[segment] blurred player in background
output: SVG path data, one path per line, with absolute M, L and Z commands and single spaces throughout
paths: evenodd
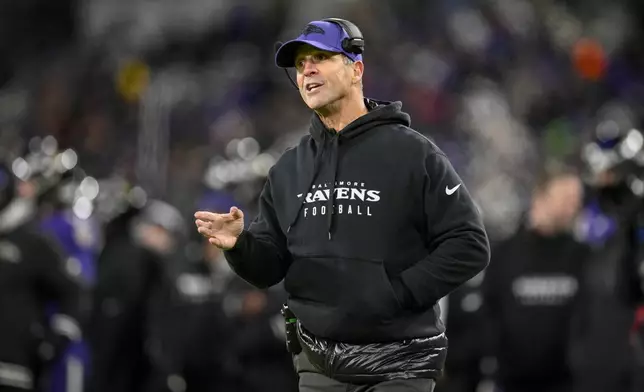
M 642 198 L 644 194 L 643 135 L 633 124 L 626 124 L 615 114 L 600 119 L 591 139 L 584 147 L 582 156 L 586 166 L 586 199 L 577 230 L 578 237 L 592 247 L 592 252 L 584 267 L 584 282 L 587 288 L 580 314 L 580 326 L 574 348 L 574 364 L 576 371 L 576 390 L 586 392 L 629 391 L 634 387 L 635 361 L 634 331 L 635 309 L 642 299 L 642 282 L 641 265 L 644 247 L 644 238 L 641 234 L 644 227 L 644 207 Z
M 185 222 L 175 208 L 161 201 L 148 200 L 139 205 L 134 205 L 110 222 L 106 230 L 105 244 L 98 259 L 98 268 L 90 327 L 90 334 L 93 362 L 91 391 L 136 391 L 155 390 L 155 384 L 167 385 L 168 374 L 164 373 L 163 353 L 156 351 L 157 346 L 150 347 L 151 336 L 157 331 L 151 331 L 152 322 L 160 313 L 157 294 L 165 288 L 165 262 L 176 250 L 185 232 Z
M 8 219 L 6 215 L 11 215 L 11 203 L 15 196 L 16 178 L 6 165 L 0 165 L 0 221 L 5 222 L 0 232 L 0 391 L 23 391 L 50 390 L 54 365 L 64 353 L 70 343 L 81 341 L 83 333 L 79 317 L 81 313 L 81 292 L 76 269 L 65 258 L 54 242 L 28 227 L 25 219 Z M 50 304 L 56 304 L 55 314 L 47 314 Z
M 583 263 L 587 256 L 587 248 L 573 237 L 574 222 L 582 202 L 582 184 L 580 178 L 572 172 L 555 172 L 544 175 L 535 189 L 531 206 L 525 215 L 520 229 L 512 236 L 494 247 L 490 266 L 486 271 L 484 285 L 484 311 L 490 334 L 487 340 L 491 345 L 491 356 L 497 359 L 496 384 L 501 392 L 528 392 L 532 391 L 567 392 L 572 389 L 573 381 L 569 355 L 571 334 L 576 333 L 574 314 L 581 295 L 581 276 Z

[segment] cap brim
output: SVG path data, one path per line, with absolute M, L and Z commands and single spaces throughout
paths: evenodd
M 283 68 L 290 68 L 295 66 L 295 57 L 298 49 L 303 45 L 309 45 L 319 49 L 331 52 L 342 53 L 339 49 L 325 45 L 319 42 L 306 40 L 296 40 L 285 42 L 277 51 L 275 57 L 276 66 Z

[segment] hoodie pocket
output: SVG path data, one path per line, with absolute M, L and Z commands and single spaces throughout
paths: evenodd
M 382 261 L 357 259 L 326 257 L 309 257 L 296 259 L 290 268 L 285 280 L 285 287 L 294 300 L 308 302 L 307 313 L 314 312 L 316 303 L 320 308 L 333 309 L 331 317 L 346 320 L 376 322 L 385 322 L 391 320 L 400 310 L 400 305 L 395 295 L 390 281 L 387 275 Z

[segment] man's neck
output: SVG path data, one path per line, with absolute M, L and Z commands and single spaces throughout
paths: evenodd
M 340 131 L 358 118 L 368 113 L 368 110 L 364 102 L 364 98 L 360 95 L 351 97 L 349 96 L 322 109 L 317 111 L 317 113 L 325 126 L 329 129 Z

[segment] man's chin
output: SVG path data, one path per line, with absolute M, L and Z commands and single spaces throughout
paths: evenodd
M 317 98 L 306 101 L 307 106 L 312 110 L 319 112 L 323 112 L 331 109 L 338 100 L 334 99 L 323 99 Z
M 306 102 L 307 105 L 310 109 L 315 111 L 320 110 L 327 106 L 329 104 L 325 101 L 323 101 L 315 99 L 314 100 L 310 100 Z

